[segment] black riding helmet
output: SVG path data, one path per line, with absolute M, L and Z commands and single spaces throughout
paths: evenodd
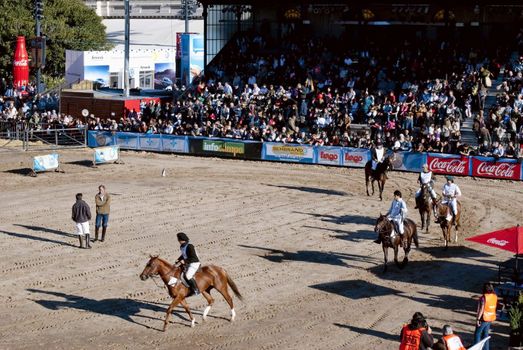
M 188 236 L 183 232 L 179 232 L 178 234 L 177 232 L 177 238 L 179 241 L 183 241 L 188 242 L 189 240 Z

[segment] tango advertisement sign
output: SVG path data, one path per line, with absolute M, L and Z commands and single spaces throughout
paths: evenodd
M 521 165 L 515 161 L 495 161 L 491 158 L 473 157 L 472 162 L 472 176 L 479 177 L 483 177 L 500 179 L 517 180 L 521 180 Z
M 335 165 L 339 166 L 342 165 L 342 153 L 341 148 L 335 147 L 317 147 L 317 163 L 320 164 L 331 165 Z
M 277 143 L 264 143 L 263 159 L 267 160 L 280 161 L 293 162 L 310 163 L 314 163 L 314 147 L 305 145 L 292 145 Z
M 349 167 L 359 167 L 363 168 L 370 159 L 370 151 L 366 149 L 350 148 L 343 148 L 343 165 Z

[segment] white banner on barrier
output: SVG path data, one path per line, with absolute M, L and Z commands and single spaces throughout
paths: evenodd
M 107 163 L 112 162 L 116 162 L 119 158 L 119 146 L 106 146 L 108 147 L 103 147 L 95 148 L 94 151 L 94 163 L 97 164 Z
M 149 135 L 145 134 L 147 135 L 141 135 L 140 138 L 140 149 L 147 150 L 158 151 L 158 152 L 162 151 L 162 139 L 158 136 L 160 135 Z
M 33 171 L 36 172 L 40 172 L 57 169 L 59 166 L 59 155 L 57 154 L 48 154 L 50 155 L 36 156 L 33 159 Z
M 342 157 L 341 148 L 337 148 L 319 147 L 317 148 L 318 152 L 318 157 L 317 162 L 318 164 L 337 165 L 341 165 L 341 161 Z

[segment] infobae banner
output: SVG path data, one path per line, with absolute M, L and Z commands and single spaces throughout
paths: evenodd
M 496 160 L 490 157 L 472 157 L 472 176 L 477 177 L 483 177 L 499 179 L 514 180 L 521 180 L 522 171 L 521 171 L 522 165 L 515 160 L 502 159 Z
M 263 143 L 263 159 L 267 160 L 278 161 L 292 162 L 309 163 L 314 163 L 314 146 L 302 145 L 287 144 L 277 143 Z
M 444 154 L 432 153 L 427 153 L 427 163 L 430 171 L 437 174 L 441 174 L 460 175 L 465 176 L 469 175 L 470 163 L 470 157 L 457 155 Z
M 32 167 L 34 172 L 42 172 L 57 169 L 59 166 L 59 155 L 55 153 L 56 154 L 53 154 L 38 156 L 33 157 L 33 167 Z
M 185 85 L 189 85 L 194 79 L 196 77 L 200 75 L 204 68 L 204 40 L 203 35 L 198 34 L 184 33 L 181 37 L 181 48 L 182 52 L 181 59 L 181 78 Z

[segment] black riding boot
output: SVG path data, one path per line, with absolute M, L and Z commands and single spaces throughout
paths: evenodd
M 104 226 L 102 229 L 102 233 L 101 240 L 99 241 L 104 242 L 106 233 L 107 227 Z
M 99 233 L 99 227 L 95 227 L 95 237 L 93 242 L 94 242 L 98 241 Z
M 378 239 L 374 240 L 373 242 L 377 244 L 381 244 L 382 242 L 381 236 L 378 236 Z
M 197 286 L 196 282 L 194 278 L 191 279 L 187 281 L 192 290 L 195 296 L 200 294 L 200 292 Z
M 90 244 L 90 234 L 86 234 L 85 237 L 86 243 L 86 247 L 84 248 L 89 249 L 91 249 L 92 248 Z
M 82 235 L 78 235 L 80 244 L 79 248 L 83 249 L 84 247 L 85 249 L 83 242 L 83 237 Z

